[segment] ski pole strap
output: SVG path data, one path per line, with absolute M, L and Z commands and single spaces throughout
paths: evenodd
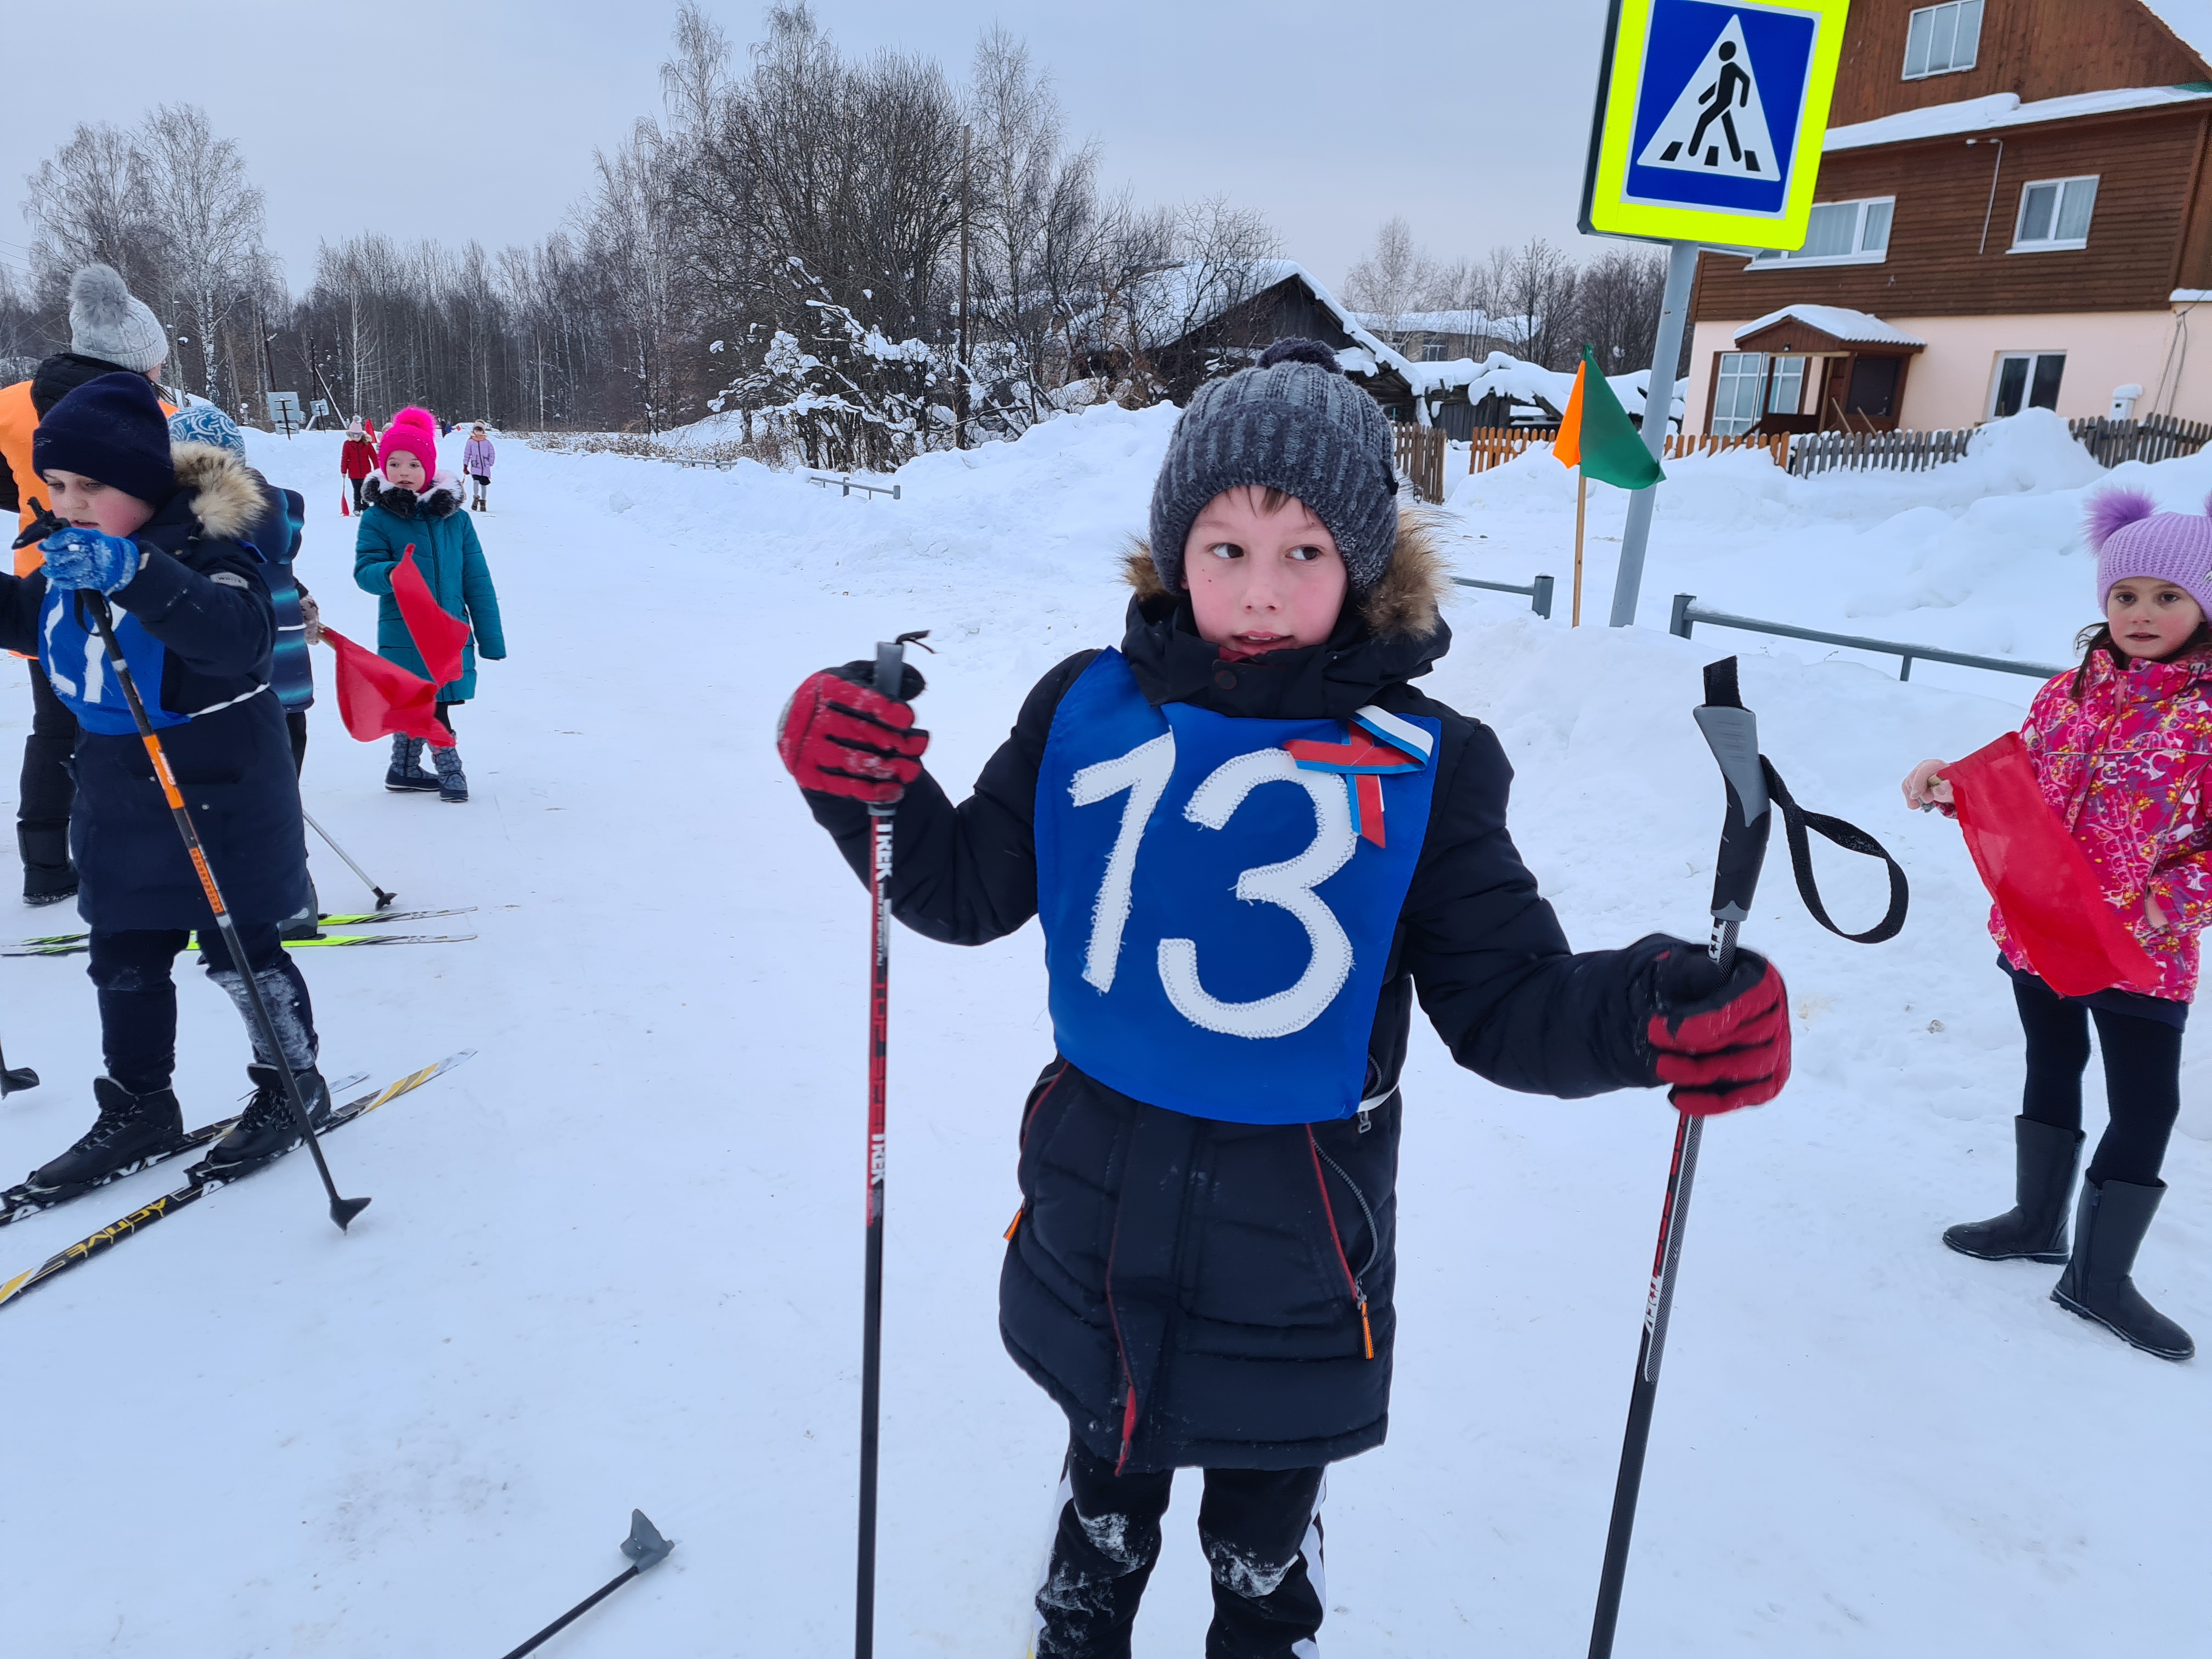
M 1771 799 L 1782 813 L 1796 886 L 1808 911 L 1821 926 L 1847 940 L 1864 944 L 1881 943 L 1895 936 L 1905 924 L 1909 898 L 1907 878 L 1898 863 L 1873 836 L 1846 821 L 1802 809 L 1794 799 L 1771 762 L 1761 755 L 1760 763 Z M 1848 933 L 1831 918 L 1818 891 L 1812 868 L 1808 830 L 1849 851 L 1881 859 L 1888 870 L 1889 906 L 1876 926 L 1862 933 Z

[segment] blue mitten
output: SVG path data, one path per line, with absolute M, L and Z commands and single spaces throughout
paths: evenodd
M 64 589 L 90 589 L 111 595 L 136 578 L 141 565 L 141 554 L 134 541 L 73 526 L 55 533 L 39 544 L 45 561 L 45 573 L 49 586 Z

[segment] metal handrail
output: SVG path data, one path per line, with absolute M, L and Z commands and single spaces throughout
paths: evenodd
M 1456 585 L 1530 597 L 1532 611 L 1541 618 L 1551 617 L 1555 580 L 1550 574 L 1537 574 L 1529 585 L 1518 585 L 1455 575 L 1449 579 Z
M 835 477 L 809 473 L 808 481 L 824 487 L 839 486 L 841 495 L 848 497 L 855 490 L 864 491 L 871 500 L 875 494 L 887 494 L 896 500 L 901 499 L 902 486 L 896 484 L 886 487 L 854 482 L 850 477 Z
M 1674 597 L 1668 631 L 1680 638 L 1691 638 L 1693 623 L 1701 623 L 1898 656 L 1901 659 L 1899 681 L 1909 681 L 1912 662 L 1917 659 L 1994 672 L 2011 673 L 2045 680 L 2069 671 L 2060 667 L 1825 631 L 1697 608 L 1693 594 L 1678 593 Z

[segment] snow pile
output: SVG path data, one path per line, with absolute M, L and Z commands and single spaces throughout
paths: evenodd
M 382 753 L 345 739 L 325 688 L 304 776 L 309 810 L 410 907 L 475 904 L 467 945 L 318 953 L 307 962 L 330 1067 L 388 1077 L 466 1046 L 479 1058 L 330 1142 L 341 1185 L 377 1201 L 345 1237 L 329 1228 L 309 1164 L 289 1160 L 1 1312 L 0 1419 L 13 1425 L 0 1573 L 14 1646 L 28 1654 L 252 1653 L 502 1652 L 612 1573 L 632 1504 L 678 1541 L 670 1562 L 557 1639 L 574 1658 L 833 1651 L 848 1631 L 864 1146 L 866 900 L 775 763 L 770 722 L 804 673 L 927 626 L 930 763 L 956 790 L 970 780 L 1045 667 L 1121 631 L 1117 557 L 1145 509 L 1175 410 L 1101 408 L 902 469 L 902 501 L 848 499 L 792 475 L 505 447 L 483 535 L 513 647 L 459 719 L 475 799 L 462 811 L 381 790 Z M 1435 692 L 1494 724 L 1517 769 L 1512 830 L 1579 946 L 1703 930 L 1722 792 L 1689 714 L 1703 661 L 1737 650 L 1768 751 L 1802 800 L 1880 834 L 1914 884 L 1907 934 L 1867 950 L 1817 931 L 1775 853 L 1746 939 L 1784 965 L 1796 1011 L 1797 1076 L 1784 1100 L 1708 1133 L 1624 1613 L 1623 1651 L 1723 1656 L 2080 1650 L 2111 1630 L 2179 1652 L 2201 1638 L 2203 1391 L 2195 1372 L 2137 1356 L 2043 1299 L 2055 1270 L 1972 1263 L 1939 1247 L 1941 1226 L 2008 1202 L 2020 1040 L 1956 830 L 1895 805 L 1910 762 L 1972 749 L 2017 720 L 2028 681 L 1873 668 L 1789 641 L 1568 628 L 1504 595 L 1462 592 Z M 1602 1542 L 1672 1121 L 1656 1095 L 1565 1103 L 1509 1095 L 1459 1071 L 1419 1024 L 1409 1062 L 1393 1439 L 1331 1474 L 1328 1653 L 1579 1652 Z M 893 951 L 881 1638 L 885 1653 L 1019 1653 L 1066 1426 L 999 1349 L 994 1298 L 1021 1099 L 1051 1048 L 1038 939 L 964 952 L 900 933 Z M 2087 473 L 2025 416 L 1950 468 L 1794 480 L 1753 455 L 1670 463 L 1644 592 L 1647 623 L 1678 585 L 1729 609 L 2057 657 L 2091 607 L 2074 526 Z M 74 963 L 7 963 L 8 1057 L 46 1078 L 0 1112 L 0 1169 L 28 1169 L 83 1128 L 97 1051 L 93 999 Z M 1439 517 L 1469 574 L 1568 570 L 1572 479 L 1541 453 L 1469 479 Z M 2184 1324 L 2212 1327 L 2212 1133 L 2191 1071 L 2190 1114 L 2138 1279 Z M 341 630 L 371 636 L 337 503 L 338 437 L 252 435 L 255 462 L 310 502 L 301 574 Z M 1209 1606 L 1187 1480 L 1135 1640 L 1144 1658 L 1192 1651 Z M 186 970 L 179 1087 L 197 1120 L 237 1096 L 246 1047 L 225 1000 Z M 0 1267 L 25 1267 L 169 1184 L 156 1174 L 0 1232 Z M 1881 912 L 1879 867 L 1822 853 L 1821 884 L 1846 926 Z M 1588 604 L 1603 615 L 1622 497 L 1595 488 Z M 2199 502 L 2211 459 L 2121 470 L 2167 504 Z M 21 670 L 0 668 L 0 749 L 25 723 Z M 325 905 L 361 902 L 342 865 L 313 852 Z M 2067 1478 L 2067 1472 L 2176 1468 L 2179 1481 Z

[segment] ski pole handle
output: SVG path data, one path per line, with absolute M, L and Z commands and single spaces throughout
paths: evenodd
M 1717 927 L 1747 920 L 1762 866 L 1772 819 L 1759 747 L 1755 715 L 1741 705 L 1737 684 L 1736 659 L 1729 658 L 1705 667 L 1706 702 L 1692 712 L 1723 774 L 1728 800 L 1710 910 Z

